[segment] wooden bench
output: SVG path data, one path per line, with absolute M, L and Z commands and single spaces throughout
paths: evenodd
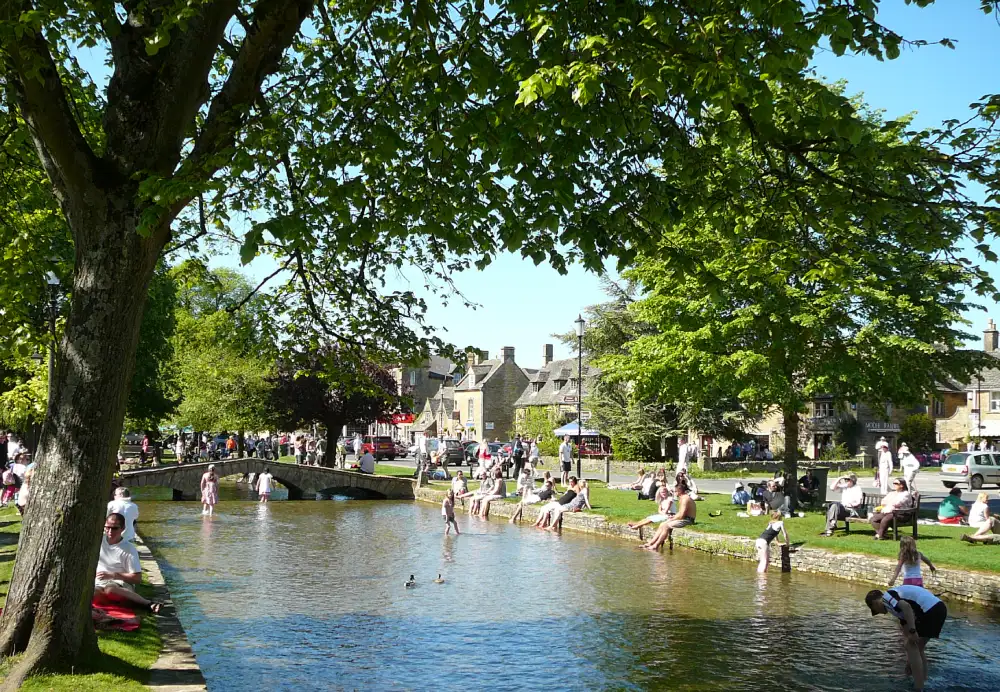
M 898 533 L 900 525 L 904 527 L 908 525 L 912 527 L 912 534 L 915 539 L 918 535 L 917 522 L 920 506 L 920 492 L 913 492 L 914 505 L 912 509 L 893 512 L 892 528 L 894 540 L 898 540 Z M 864 493 L 863 497 L 862 512 L 864 516 L 850 516 L 843 520 L 845 525 L 845 532 L 850 534 L 850 523 L 862 523 L 871 525 L 870 518 L 875 512 L 875 508 L 881 504 L 882 496 L 877 493 Z

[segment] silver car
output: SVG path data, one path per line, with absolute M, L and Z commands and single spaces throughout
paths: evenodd
M 1000 485 L 1000 454 L 981 451 L 961 452 L 948 456 L 942 464 L 940 478 L 946 488 L 953 488 L 957 485 L 966 485 L 971 489 L 979 489 L 985 484 L 995 484 Z

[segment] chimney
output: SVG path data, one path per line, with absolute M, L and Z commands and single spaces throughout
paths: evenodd
M 993 319 L 989 319 L 987 328 L 984 332 L 984 351 L 988 353 L 992 353 L 998 350 L 998 340 L 1000 340 L 1000 332 L 998 332 Z
M 507 346 L 502 348 L 502 360 L 505 362 L 514 363 L 515 348 Z
M 542 366 L 543 368 L 549 365 L 553 360 L 553 355 L 554 353 L 552 344 L 545 344 L 543 347 L 543 361 Z

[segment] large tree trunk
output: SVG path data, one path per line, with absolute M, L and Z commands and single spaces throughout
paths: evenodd
M 105 510 L 131 379 L 143 308 L 158 250 L 151 239 L 138 236 L 131 194 L 86 200 L 69 216 L 77 240 L 72 302 L 60 345 L 53 399 L 49 403 L 37 455 L 37 465 L 22 529 L 7 602 L 0 621 L 0 656 L 25 651 L 25 656 L 5 680 L 3 689 L 15 689 L 26 675 L 41 669 L 85 668 L 98 652 L 89 609 Z
M 784 471 L 786 478 L 785 492 L 791 499 L 793 509 L 797 505 L 798 497 L 797 472 L 799 425 L 799 415 L 796 409 L 790 407 L 783 409 L 784 431 L 785 436 L 784 459 Z

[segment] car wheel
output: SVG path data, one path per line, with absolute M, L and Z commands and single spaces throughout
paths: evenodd
M 389 462 L 390 461 L 394 461 L 396 457 L 393 455 L 392 455 L 388 457 Z
M 956 486 L 956 482 L 943 481 L 943 485 L 948 489 L 952 489 Z
M 977 490 L 982 488 L 983 484 L 983 477 L 979 474 L 972 476 L 970 483 L 971 488 Z

